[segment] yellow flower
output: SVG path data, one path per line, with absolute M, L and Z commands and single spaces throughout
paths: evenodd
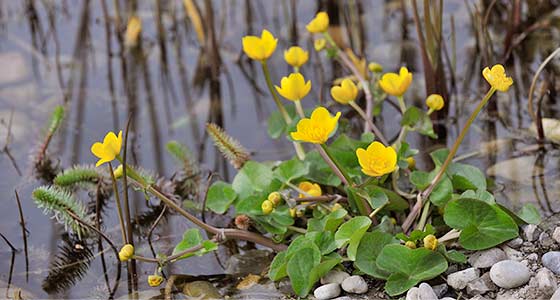
M 329 22 L 329 18 L 327 13 L 323 12 L 318 12 L 320 13 L 317 13 L 314 19 L 309 22 L 306 26 L 306 28 L 309 32 L 314 33 L 322 33 L 327 31 L 328 30 Z
M 310 118 L 304 118 L 299 121 L 297 125 L 297 132 L 291 132 L 291 137 L 295 140 L 318 144 L 322 144 L 326 142 L 331 134 L 335 131 L 340 115 L 339 111 L 333 118 L 325 107 L 317 107 L 312 113 Z
M 426 105 L 432 110 L 437 111 L 441 110 L 444 106 L 444 100 L 442 96 L 438 94 L 432 94 L 428 96 L 426 100 Z
M 438 244 L 438 240 L 434 235 L 430 234 L 423 238 L 424 248 L 434 251 L 437 249 Z
M 381 64 L 375 62 L 372 62 L 368 64 L 368 68 L 371 72 L 375 73 L 379 73 L 383 71 L 383 68 Z
M 379 82 L 380 87 L 384 90 L 387 94 L 399 97 L 403 95 L 407 90 L 411 83 L 413 78 L 412 73 L 410 73 L 406 67 L 401 67 L 399 73 L 400 74 L 392 73 L 388 73 L 384 74 Z
M 356 154 L 363 173 L 373 177 L 378 177 L 390 173 L 396 169 L 397 163 L 397 155 L 395 149 L 390 146 L 386 147 L 379 142 L 375 141 L 368 146 L 367 150 L 360 148 L 356 150 Z
M 162 276 L 158 275 L 149 275 L 148 278 L 148 284 L 152 287 L 156 287 L 160 285 L 163 281 L 164 280 Z
M 142 30 L 142 26 L 141 19 L 137 16 L 132 16 L 129 20 L 127 26 L 125 34 L 125 45 L 128 47 L 134 47 L 138 45 L 139 37 Z
M 99 158 L 99 161 L 95 164 L 98 166 L 106 162 L 109 162 L 115 159 L 120 152 L 122 144 L 122 131 L 120 131 L 117 137 L 114 132 L 108 132 L 104 139 L 103 143 L 97 142 L 92 145 L 91 151 L 95 156 Z
M 506 92 L 513 83 L 513 79 L 511 77 L 507 77 L 504 67 L 500 64 L 495 64 L 491 69 L 487 67 L 482 71 L 483 76 L 490 85 L 497 90 L 502 92 Z
M 115 177 L 115 179 L 118 179 L 122 177 L 123 175 L 123 168 L 122 164 L 120 165 L 115 169 L 114 169 L 113 173 Z
M 347 104 L 350 102 L 355 100 L 358 94 L 358 89 L 351 79 L 344 79 L 339 86 L 333 86 L 331 89 L 331 95 L 334 100 L 342 104 Z
M 321 38 L 314 41 L 314 49 L 319 52 L 319 51 L 323 50 L 326 46 L 326 40 L 322 38 Z
M 298 188 L 302 191 L 306 193 L 306 194 L 299 193 L 299 198 L 314 197 L 318 197 L 322 195 L 322 191 L 320 186 L 318 184 L 309 182 L 308 181 L 304 181 L 300 183 L 299 182 Z
M 412 241 L 407 241 L 405 244 L 405 246 L 409 248 L 410 249 L 416 249 L 416 243 Z
M 293 67 L 300 67 L 305 64 L 308 60 L 309 56 L 307 51 L 306 51 L 300 47 L 296 46 L 291 46 L 288 50 L 284 51 L 284 58 L 287 63 Z
M 119 259 L 122 263 L 123 262 L 130 260 L 133 257 L 134 253 L 134 248 L 131 244 L 127 244 L 123 246 L 119 252 Z
M 274 206 L 273 202 L 269 200 L 265 200 L 261 205 L 261 209 L 263 213 L 263 214 L 268 215 L 273 212 Z
M 281 203 L 282 199 L 281 194 L 278 192 L 273 192 L 268 195 L 267 199 L 270 201 L 276 206 Z
M 303 76 L 299 73 L 292 73 L 287 77 L 283 77 L 281 81 L 281 87 L 275 86 L 276 89 L 280 95 L 289 100 L 294 101 L 298 101 L 302 99 L 310 92 L 311 88 L 311 82 L 309 79 L 306 83 Z
M 410 170 L 414 170 L 416 165 L 416 161 L 415 161 L 414 157 L 411 156 L 411 157 L 406 158 L 407 163 Z
M 274 37 L 267 29 L 263 30 L 260 38 L 256 36 L 246 36 L 242 38 L 243 49 L 246 55 L 250 58 L 255 60 L 264 61 L 272 55 L 275 50 L 277 45 L 277 41 Z

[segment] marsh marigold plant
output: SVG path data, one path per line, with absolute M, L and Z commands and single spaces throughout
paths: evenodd
M 285 60 L 290 66 L 298 68 L 305 64 L 308 60 L 309 56 L 308 51 L 306 51 L 300 47 L 298 46 L 293 46 L 288 49 L 289 50 L 284 51 L 284 58 Z
M 298 188 L 302 191 L 306 193 L 306 194 L 301 193 L 299 194 L 299 198 L 312 197 L 318 197 L 322 195 L 322 191 L 320 186 L 318 184 L 307 181 L 302 181 L 304 182 L 299 183 Z
M 261 34 L 261 37 L 253 36 L 246 36 L 242 38 L 242 42 L 243 50 L 248 57 L 254 60 L 263 61 L 267 60 L 274 52 L 276 48 L 278 40 L 271 34 L 268 30 L 264 29 Z
M 350 102 L 355 100 L 358 94 L 358 88 L 351 79 L 343 79 L 340 85 L 336 85 L 331 88 L 331 95 L 333 99 L 339 103 L 343 104 L 347 104 Z
M 95 166 L 99 166 L 104 163 L 109 162 L 115 159 L 119 154 L 121 149 L 122 143 L 122 131 L 120 131 L 118 136 L 113 132 L 107 133 L 102 143 L 98 142 L 94 143 L 91 147 L 91 151 L 95 156 L 99 158 Z
M 333 118 L 325 107 L 317 107 L 312 113 L 310 118 L 304 118 L 299 121 L 297 125 L 297 131 L 291 132 L 291 136 L 294 140 L 318 144 L 322 144 L 326 142 L 330 136 L 335 130 L 341 113 L 339 111 Z
M 502 92 L 506 92 L 513 83 L 513 79 L 505 74 L 505 68 L 501 64 L 497 64 L 491 67 L 493 68 L 486 67 L 482 72 L 483 76 L 490 85 L 495 89 Z
M 385 73 L 379 81 L 379 85 L 383 90 L 386 93 L 397 97 L 401 97 L 406 92 L 410 85 L 412 81 L 413 77 L 412 73 L 408 71 L 407 67 L 401 67 L 399 73 Z
M 385 147 L 382 143 L 376 141 L 372 143 L 365 149 L 360 148 L 356 150 L 356 154 L 363 173 L 369 176 L 375 177 L 379 177 L 392 172 L 397 168 L 397 155 L 395 149 L 390 146 Z
M 285 98 L 292 101 L 297 101 L 302 99 L 310 92 L 311 88 L 311 81 L 309 80 L 305 83 L 305 78 L 299 73 L 292 73 L 287 77 L 283 77 L 281 80 L 280 86 L 275 86 L 278 93 Z
M 311 33 L 322 33 L 327 31 L 329 26 L 329 18 L 327 13 L 323 12 L 320 12 L 316 14 L 315 18 L 308 23 L 306 27 L 307 30 Z

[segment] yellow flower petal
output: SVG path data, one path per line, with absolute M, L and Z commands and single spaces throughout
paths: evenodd
M 108 132 L 104 138 L 103 143 L 98 142 L 94 143 L 91 147 L 91 151 L 94 155 L 100 159 L 96 164 L 96 167 L 106 162 L 109 162 L 115 159 L 120 152 L 122 144 L 122 130 L 117 137 L 114 132 Z
M 411 83 L 413 78 L 412 73 L 410 73 L 406 67 L 400 67 L 399 74 L 393 73 L 388 73 L 384 74 L 379 82 L 380 87 L 384 90 L 387 94 L 399 97 L 405 93 L 409 87 Z
M 261 37 L 253 36 L 246 36 L 242 38 L 242 42 L 243 50 L 248 57 L 255 60 L 263 61 L 267 59 L 272 55 L 275 50 L 277 45 L 277 41 L 274 37 L 269 31 L 265 29 L 261 32 Z
M 311 82 L 309 81 L 305 82 L 304 76 L 299 73 L 293 73 L 286 77 L 282 77 L 280 86 L 274 86 L 280 95 L 289 100 L 293 101 L 297 101 L 302 99 L 308 94 L 311 89 Z
M 490 85 L 495 89 L 502 92 L 506 92 L 513 83 L 513 79 L 507 76 L 505 72 L 505 68 L 500 64 L 495 64 L 491 69 L 487 67 L 482 72 L 483 76 Z
M 396 169 L 397 157 L 396 151 L 390 146 L 386 147 L 382 144 L 378 142 L 373 142 L 368 146 L 366 150 L 360 148 L 356 150 L 356 156 L 364 174 L 374 177 L 379 177 L 392 172 Z
M 306 26 L 306 28 L 309 32 L 314 33 L 322 33 L 327 31 L 328 30 L 329 22 L 329 18 L 327 13 L 323 12 L 318 12 L 320 13 L 317 13 L 314 19 L 309 22 Z
M 293 46 L 284 52 L 284 58 L 286 62 L 290 65 L 294 67 L 300 67 L 307 62 L 309 56 L 307 51 L 303 50 L 302 48 L 297 46 Z
M 339 111 L 333 118 L 325 107 L 317 107 L 312 113 L 310 118 L 304 118 L 300 120 L 296 126 L 297 130 L 291 133 L 291 137 L 295 140 L 318 144 L 325 143 L 333 132 L 335 131 L 340 114 Z
M 334 100 L 342 104 L 347 104 L 352 101 L 356 99 L 358 93 L 358 89 L 351 79 L 344 79 L 339 86 L 333 86 L 331 89 L 331 95 Z

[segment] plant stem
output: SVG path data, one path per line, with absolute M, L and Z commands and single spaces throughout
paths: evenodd
M 371 219 L 375 217 L 377 213 L 383 209 L 388 203 L 388 202 L 386 203 L 381 206 L 377 208 L 370 214 L 369 213 L 369 218 Z
M 397 98 L 399 106 L 400 109 L 404 116 L 404 112 L 405 114 L 407 107 L 406 109 L 406 104 L 405 104 L 403 96 L 398 96 Z
M 323 158 L 336 175 L 337 175 L 344 185 L 348 185 L 351 184 L 351 180 L 349 177 L 341 167 L 337 163 L 329 152 L 327 148 L 324 144 L 320 144 L 320 145 L 315 144 L 319 152 Z
M 295 103 L 296 110 L 299 115 L 302 119 L 305 118 L 305 114 L 300 100 L 296 100 L 298 101 L 294 101 Z
M 472 123 L 482 109 L 487 103 L 496 90 L 495 88 L 491 87 L 490 89 L 472 113 L 462 129 L 451 149 L 449 154 L 436 175 L 428 187 L 422 192 L 418 194 L 417 201 L 404 222 L 402 226 L 404 232 L 407 232 L 422 208 L 424 199 L 427 199 L 445 172 L 451 162 L 470 127 Z
M 287 229 L 303 234 L 306 234 L 307 233 L 307 229 L 306 231 L 305 229 L 290 225 L 289 226 L 288 224 Z
M 424 208 L 423 209 L 422 214 L 418 223 L 416 227 L 416 229 L 420 230 L 424 230 L 425 225 L 427 220 L 430 209 L 430 201 L 426 201 L 424 204 Z
M 349 105 L 356 110 L 361 117 L 368 123 L 376 137 L 386 146 L 389 144 L 380 130 L 372 121 L 372 120 L 367 117 L 366 113 L 362 110 L 360 106 L 355 103 L 356 102 L 350 100 Z
M 114 174 L 111 162 L 109 162 L 108 165 L 109 172 L 111 176 L 113 189 L 114 191 L 115 198 L 117 209 L 120 226 L 123 244 L 127 244 L 127 236 L 126 236 L 124 220 L 120 200 L 119 193 L 116 180 Z

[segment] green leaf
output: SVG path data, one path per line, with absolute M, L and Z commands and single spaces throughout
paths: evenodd
M 357 248 L 362 237 L 368 229 L 372 222 L 370 218 L 366 216 L 359 216 L 353 218 L 342 225 L 339 228 L 335 234 L 335 241 L 338 248 L 341 248 L 348 245 L 347 254 L 349 259 L 353 261 L 356 259 Z
M 321 252 L 322 255 L 325 255 L 334 251 L 337 247 L 334 239 L 334 235 L 332 232 L 328 231 L 323 231 L 325 232 L 307 232 L 305 236 L 307 238 L 311 239 L 318 247 Z
M 467 256 L 464 254 L 458 251 L 454 250 L 448 250 L 450 251 L 445 251 L 445 257 L 450 261 L 455 263 L 459 263 L 463 264 L 467 262 Z
M 533 204 L 529 203 L 526 203 L 517 214 L 517 216 L 525 222 L 529 224 L 533 224 L 538 225 L 541 221 L 541 217 L 537 209 Z
M 287 266 L 287 273 L 290 279 L 293 289 L 299 297 L 306 297 L 311 289 L 314 282 L 311 282 L 311 273 L 315 266 L 319 265 L 321 258 L 320 250 L 315 246 L 313 247 L 306 247 L 299 250 L 289 259 Z
M 442 207 L 446 205 L 451 198 L 453 192 L 453 188 L 452 181 L 448 177 L 444 175 L 438 183 L 437 183 L 429 197 L 429 199 L 435 206 Z
M 284 119 L 279 111 L 275 111 L 270 114 L 270 115 L 267 122 L 267 130 L 270 137 L 274 139 L 278 139 L 280 137 L 285 133 L 287 126 L 287 125 Z
M 365 233 L 361 240 L 358 248 L 355 262 L 355 266 L 361 271 L 376 278 L 386 280 L 390 274 L 378 268 L 376 262 L 377 257 L 385 245 L 392 244 L 398 244 L 399 241 L 389 234 L 377 230 Z
M 308 221 L 308 231 L 320 231 L 318 232 L 326 231 L 335 232 L 340 224 L 344 221 L 344 217 L 349 213 L 344 209 L 338 209 L 321 218 L 313 218 Z
M 286 205 L 276 207 L 273 211 L 269 216 L 277 223 L 281 225 L 287 226 L 292 225 L 294 224 L 294 220 L 291 216 L 289 211 L 289 207 Z
M 233 188 L 238 195 L 240 199 L 244 199 L 255 192 L 262 192 L 268 190 L 273 180 L 273 172 L 269 166 L 253 161 L 247 161 L 237 174 L 233 180 L 232 185 Z
M 332 269 L 342 261 L 342 259 L 340 258 L 328 258 L 330 259 L 325 259 L 324 261 L 317 265 L 311 270 L 310 277 L 310 285 L 313 286 L 320 278 L 324 276 Z
M 473 190 L 468 190 L 464 192 L 460 195 L 459 199 L 465 199 L 463 198 L 472 199 L 477 199 L 487 203 L 487 204 L 491 205 L 495 204 L 495 199 L 493 195 L 487 191 L 485 190 L 480 190 L 480 189 L 475 191 Z
M 414 106 L 410 106 L 405 112 L 403 116 L 401 121 L 401 125 L 408 126 L 413 130 L 417 131 L 422 134 L 433 138 L 437 138 L 437 136 L 433 130 L 433 126 L 429 116 L 425 112 Z
M 307 153 L 305 158 L 305 162 L 309 167 L 309 172 L 306 177 L 310 180 L 317 183 L 324 185 L 338 187 L 341 183 L 339 178 L 332 170 L 317 151 L 312 151 Z
M 479 169 L 473 166 L 465 164 L 457 163 L 451 163 L 447 171 L 452 180 L 453 185 L 454 189 L 459 190 L 486 190 L 487 186 L 486 179 L 483 172 Z
M 308 174 L 309 170 L 309 166 L 298 159 L 294 158 L 283 162 L 274 170 L 273 174 L 275 178 L 285 183 L 304 176 Z
M 237 196 L 231 185 L 222 181 L 215 181 L 209 188 L 207 194 L 206 204 L 207 208 L 219 214 L 222 214 L 226 212 L 230 206 L 235 200 Z
M 203 241 L 202 237 L 198 229 L 194 228 L 193 229 L 189 229 L 184 232 L 182 241 L 177 244 L 172 253 L 174 255 L 193 247 L 198 246 L 202 244 L 202 249 L 195 252 L 185 254 L 177 259 L 178 260 L 185 259 L 196 255 L 200 256 L 209 252 L 217 249 L 217 244 L 211 241 L 207 240 Z
M 419 190 L 423 190 L 427 188 L 430 184 L 432 179 L 433 179 L 433 175 L 430 173 L 422 171 L 412 171 L 410 175 L 410 182 Z
M 372 208 L 372 209 L 376 209 L 384 205 L 390 201 L 388 197 L 381 188 L 373 185 L 360 188 L 352 188 L 356 194 L 363 198 L 367 200 Z
M 449 149 L 445 148 L 440 148 L 442 149 L 438 149 L 430 153 L 430 156 L 436 167 L 441 167 L 441 166 L 447 158 L 450 152 Z
M 514 220 L 506 213 L 497 207 L 476 199 L 460 199 L 449 202 L 445 209 L 444 218 L 445 223 L 450 227 L 461 231 L 459 239 L 460 244 L 466 249 L 471 250 L 478 250 L 490 248 L 501 243 L 518 236 L 518 227 Z
M 238 200 L 235 204 L 236 214 L 245 214 L 253 216 L 262 214 L 261 206 L 266 196 L 262 195 L 253 195 L 246 198 Z
M 288 275 L 286 270 L 287 266 L 287 251 L 282 251 L 277 254 L 274 258 L 270 266 L 270 269 L 268 275 L 271 280 L 276 281 L 280 280 Z
M 424 248 L 411 249 L 399 244 L 388 244 L 383 248 L 376 261 L 377 267 L 391 274 L 388 278 L 385 287 L 386 292 L 391 296 L 395 296 L 403 293 L 420 282 L 426 280 L 434 278 L 445 271 L 448 266 L 447 261 L 439 252 L 435 252 Z

